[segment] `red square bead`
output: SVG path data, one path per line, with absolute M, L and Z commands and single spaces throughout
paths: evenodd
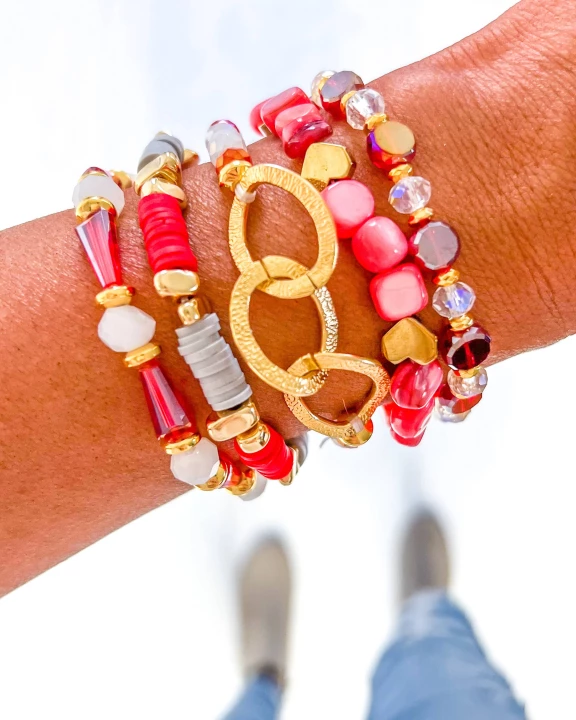
M 275 125 L 276 117 L 283 111 L 292 106 L 310 103 L 310 100 L 304 91 L 297 87 L 292 87 L 273 97 L 266 101 L 261 108 L 261 117 L 263 122 L 272 133 L 276 134 Z
M 370 283 L 370 292 L 375 308 L 382 319 L 389 321 L 396 321 L 413 315 L 424 309 L 428 302 L 428 293 L 421 273 L 417 266 L 409 262 L 375 276 Z

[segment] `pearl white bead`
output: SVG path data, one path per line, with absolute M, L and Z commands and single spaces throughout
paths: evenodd
M 98 326 L 98 336 L 105 345 L 116 352 L 130 352 L 150 342 L 154 335 L 156 323 L 152 317 L 138 308 L 131 305 L 126 305 L 106 309 Z
M 125 202 L 124 193 L 120 187 L 116 184 L 112 178 L 106 175 L 87 175 L 74 188 L 72 200 L 75 208 L 85 199 L 91 197 L 101 197 L 110 201 L 114 207 L 118 216 L 122 212 Z
M 172 455 L 170 467 L 175 478 L 190 485 L 201 485 L 208 481 L 216 472 L 220 462 L 216 445 L 206 438 L 202 438 L 193 448 L 185 452 Z

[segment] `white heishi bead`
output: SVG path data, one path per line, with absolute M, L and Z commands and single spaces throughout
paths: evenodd
M 322 71 L 317 74 L 312 81 L 310 98 L 318 107 L 322 107 L 320 95 L 320 85 L 323 84 L 323 81 L 328 78 L 335 74 L 335 71 L 329 70 L 325 70 L 327 71 Z
M 267 479 L 258 473 L 256 473 L 256 477 L 255 482 L 253 486 L 246 494 L 239 496 L 240 499 L 246 502 L 254 500 L 261 496 L 265 490 L 267 486 Z
M 102 175 L 88 175 L 77 184 L 74 189 L 72 199 L 75 209 L 85 199 L 91 197 L 101 197 L 110 201 L 114 207 L 118 216 L 122 212 L 125 202 L 124 193 L 111 177 Z
M 486 370 L 480 366 L 476 370 L 476 374 L 468 378 L 460 376 L 452 370 L 448 371 L 447 380 L 448 384 L 453 394 L 458 398 L 465 399 L 473 397 L 483 393 L 487 385 L 488 377 Z
M 427 205 L 431 196 L 431 185 L 429 181 L 419 176 L 409 176 L 403 178 L 394 185 L 390 191 L 389 197 L 389 201 L 396 211 L 402 214 L 411 214 Z
M 384 113 L 385 107 L 384 99 L 380 93 L 370 88 L 364 88 L 357 91 L 348 101 L 346 105 L 346 118 L 349 125 L 354 129 L 363 130 L 366 122 L 372 115 Z
M 212 124 L 209 128 L 206 135 L 206 146 L 212 163 L 215 167 L 217 161 L 224 152 L 229 149 L 244 149 L 247 153 L 247 148 L 243 138 L 237 127 L 229 121 L 225 120 L 221 120 Z
M 237 199 L 241 202 L 245 204 L 249 204 L 255 201 L 256 197 L 256 192 L 254 191 L 250 192 L 244 189 L 240 184 L 235 187 L 235 195 Z
M 156 321 L 150 315 L 131 305 L 125 305 L 106 309 L 98 325 L 98 336 L 105 345 L 116 352 L 130 352 L 150 342 L 155 334 Z
M 216 472 L 220 462 L 216 445 L 206 438 L 202 438 L 193 448 L 185 452 L 172 455 L 170 465 L 172 473 L 175 478 L 190 485 L 201 485 L 207 482 Z

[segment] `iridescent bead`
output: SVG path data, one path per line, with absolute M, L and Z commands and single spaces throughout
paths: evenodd
M 251 160 L 245 143 L 241 133 L 235 124 L 227 120 L 220 120 L 215 122 L 209 127 L 206 137 L 206 146 L 212 163 L 218 171 L 227 164 L 235 160 Z
M 465 377 L 452 370 L 448 371 L 447 382 L 453 394 L 460 399 L 467 399 L 482 394 L 486 387 L 488 380 L 488 376 L 486 371 L 482 366 L 475 368 L 474 374 L 470 377 Z
M 372 163 L 378 168 L 388 172 L 399 165 L 410 162 L 415 154 L 415 138 L 410 128 L 396 121 L 387 121 L 377 125 L 367 136 L 367 152 Z
M 484 362 L 490 353 L 491 341 L 490 335 L 479 325 L 473 325 L 462 331 L 455 331 L 450 327 L 446 327 L 438 339 L 438 345 L 440 353 L 445 363 L 454 370 L 470 370 Z
M 320 91 L 320 96 L 322 107 L 336 118 L 343 118 L 344 116 L 340 103 L 343 97 L 350 92 L 362 89 L 364 85 L 363 81 L 358 75 L 351 71 L 341 71 L 336 73 L 326 80 Z
M 447 269 L 454 263 L 460 252 L 460 243 L 458 235 L 451 227 L 444 223 L 435 221 L 426 223 L 409 239 L 409 250 L 419 266 L 432 271 L 441 272 Z
M 438 314 L 449 319 L 459 317 L 470 311 L 474 304 L 476 297 L 472 288 L 466 284 L 461 282 L 457 282 L 451 285 L 438 287 L 434 294 L 432 303 L 433 307 Z
M 364 128 L 366 122 L 372 115 L 384 113 L 385 106 L 384 99 L 380 93 L 373 89 L 369 88 L 362 88 L 355 93 L 348 101 L 346 105 L 346 118 L 348 123 L 352 128 L 360 130 Z
M 430 200 L 431 194 L 431 185 L 429 181 L 419 176 L 409 176 L 402 179 L 394 185 L 390 191 L 389 198 L 390 203 L 400 214 L 410 214 L 426 206 Z
M 480 402 L 482 395 L 478 395 L 473 397 L 464 399 L 458 398 L 453 394 L 448 385 L 444 385 L 440 392 L 436 395 L 435 402 L 435 409 L 443 421 L 457 422 L 461 419 L 454 419 L 450 416 L 456 416 L 469 413 L 472 408 Z
M 311 89 L 310 98 L 318 107 L 322 107 L 322 103 L 320 93 L 321 88 L 327 79 L 335 74 L 335 71 L 330 70 L 326 70 L 318 73 L 314 78 L 311 85 Z

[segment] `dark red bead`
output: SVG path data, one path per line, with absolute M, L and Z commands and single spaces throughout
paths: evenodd
M 322 119 L 316 121 L 308 122 L 304 119 L 299 118 L 285 126 L 282 132 L 283 149 L 286 155 L 290 158 L 295 158 L 304 157 L 308 148 L 314 143 L 322 141 L 332 134 L 332 129 L 331 125 Z
M 371 131 L 367 137 L 367 153 L 373 165 L 387 173 L 396 167 L 403 164 L 411 162 L 415 155 L 416 150 L 414 146 L 410 151 L 400 154 L 396 154 L 389 152 L 378 144 L 376 137 L 376 131 Z
M 436 397 L 436 403 L 450 410 L 451 413 L 457 415 L 467 412 L 479 403 L 482 398 L 482 394 L 481 394 L 464 399 L 455 397 L 447 384 L 441 388 Z
M 430 402 L 422 408 L 415 410 L 404 408 L 394 404 L 389 412 L 390 426 L 394 433 L 404 438 L 413 439 L 423 433 L 430 420 L 434 407 L 434 397 Z
M 483 363 L 490 353 L 491 343 L 490 335 L 479 325 L 474 325 L 462 331 L 455 331 L 449 325 L 444 329 L 439 338 L 439 350 L 445 363 L 454 370 L 469 370 Z
M 408 359 L 399 365 L 394 373 L 391 384 L 390 391 L 391 396 L 395 403 L 401 407 L 414 410 L 424 408 L 434 396 L 443 381 L 443 373 L 442 366 L 436 360 L 426 365 L 421 365 Z
M 361 78 L 352 71 L 340 71 L 328 78 L 323 85 L 320 91 L 320 96 L 323 108 L 335 117 L 341 119 L 346 116 L 341 107 L 340 102 L 347 93 L 364 88 L 364 84 Z
M 75 228 L 77 234 L 82 244 L 98 280 L 104 288 L 110 286 L 123 284 L 114 214 L 102 208 Z
M 451 267 L 458 256 L 460 251 L 460 242 L 457 233 L 449 226 L 442 222 L 428 222 L 419 229 L 409 240 L 409 252 L 414 256 L 414 260 L 420 267 L 437 272 L 442 272 Z
M 272 133 L 276 134 L 275 123 L 276 117 L 283 111 L 292 106 L 306 104 L 310 103 L 310 100 L 304 91 L 297 87 L 292 87 L 269 99 L 263 104 L 260 110 L 261 114 L 262 123 L 265 124 Z

